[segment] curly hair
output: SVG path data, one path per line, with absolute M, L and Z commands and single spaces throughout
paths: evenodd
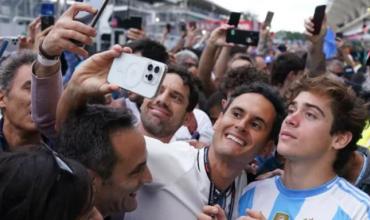
M 264 72 L 259 70 L 254 67 L 240 66 L 242 67 L 233 68 L 229 69 L 226 73 L 221 82 L 220 86 L 221 90 L 225 97 L 229 94 L 237 87 L 243 85 L 248 85 L 253 83 L 254 82 L 259 82 L 268 83 L 268 75 Z
M 331 104 L 331 111 L 333 115 L 333 121 L 330 132 L 331 135 L 347 132 L 351 132 L 352 138 L 345 148 L 338 151 L 336 159 L 333 166 L 335 171 L 339 172 L 347 162 L 350 156 L 351 152 L 357 149 L 356 143 L 361 136 L 361 134 L 365 126 L 368 115 L 367 106 L 363 100 L 356 96 L 355 92 L 349 87 L 342 82 L 326 75 L 315 77 L 310 77 L 305 75 L 293 84 L 290 89 L 288 98 L 291 102 L 299 93 L 304 91 L 313 92 L 330 98 Z

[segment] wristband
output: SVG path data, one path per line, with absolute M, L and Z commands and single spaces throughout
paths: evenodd
M 39 54 L 37 56 L 37 61 L 44 66 L 52 66 L 58 63 L 59 61 L 59 59 L 48 59 Z
M 43 42 L 42 40 L 39 44 L 39 54 L 45 58 L 49 60 L 58 60 L 59 56 L 57 55 L 52 56 L 46 53 L 42 47 Z

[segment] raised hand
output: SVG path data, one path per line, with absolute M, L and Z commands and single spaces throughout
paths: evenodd
M 74 16 L 80 11 L 85 11 L 94 14 L 97 10 L 87 4 L 81 3 L 75 3 L 69 8 L 68 8 L 58 20 L 42 42 L 42 50 L 50 56 L 60 56 L 64 50 L 67 50 L 82 56 L 87 57 L 88 53 L 84 48 L 80 47 L 72 42 L 71 43 L 71 39 L 75 40 L 87 45 L 91 44 L 93 42 L 92 39 L 96 34 L 96 30 L 92 27 L 79 21 L 74 20 Z

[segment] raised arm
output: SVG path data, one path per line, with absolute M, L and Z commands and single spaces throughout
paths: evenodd
M 86 57 L 88 54 L 86 50 L 73 44 L 69 39 L 74 39 L 86 44 L 92 44 L 92 39 L 96 34 L 95 29 L 83 23 L 73 20 L 74 15 L 78 13 L 78 11 L 85 11 L 90 13 L 94 13 L 97 11 L 87 4 L 79 3 L 75 3 L 64 13 L 41 41 L 39 45 L 39 55 L 37 60 L 32 67 L 33 73 L 31 86 L 32 96 L 31 100 L 32 110 L 32 118 L 43 134 L 51 138 L 56 136 L 55 126 L 56 112 L 57 104 L 63 89 L 62 82 L 62 78 L 60 70 L 60 62 L 59 58 L 63 51 L 67 50 Z
M 259 39 L 257 47 L 257 54 L 260 55 L 264 56 L 267 55 L 269 47 L 268 46 L 269 38 L 270 34 L 269 30 L 265 24 L 262 24 L 260 29 L 259 32 Z
M 108 84 L 107 79 L 108 73 L 114 58 L 119 57 L 122 52 L 130 53 L 132 52 L 130 48 L 123 48 L 119 45 L 115 45 L 111 49 L 94 55 L 81 64 L 74 73 L 67 87 L 63 92 L 58 104 L 56 120 L 56 129 L 59 130 L 59 129 L 71 111 L 75 110 L 86 104 L 87 98 L 94 96 L 104 95 L 116 91 L 119 87 L 113 84 Z
M 305 20 L 305 33 L 310 42 L 308 49 L 306 68 L 309 71 L 310 75 L 315 76 L 323 74 L 326 72 L 326 67 L 325 56 L 323 51 L 323 47 L 324 39 L 326 32 L 326 18 L 324 18 L 324 22 L 322 24 L 321 30 L 319 34 L 317 35 L 313 35 L 312 33 L 314 29 L 314 25 L 312 22 L 312 18 L 310 18 Z
M 215 90 L 216 89 L 214 84 L 211 78 L 212 71 L 214 67 L 216 61 L 215 56 L 219 47 L 222 46 L 231 46 L 234 44 L 230 44 L 226 43 L 226 30 L 232 26 L 227 25 L 223 25 L 213 30 L 208 40 L 207 45 L 204 50 L 200 59 L 198 76 L 201 81 L 202 81 L 205 91 L 206 94 L 208 95 L 212 94 Z

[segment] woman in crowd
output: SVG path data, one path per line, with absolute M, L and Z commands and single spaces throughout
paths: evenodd
M 102 220 L 102 216 L 93 205 L 94 194 L 91 180 L 86 169 L 78 163 L 72 160 L 66 159 L 56 153 L 46 146 L 36 146 L 29 150 L 9 153 L 7 152 L 0 154 L 0 219 L 5 220 Z

